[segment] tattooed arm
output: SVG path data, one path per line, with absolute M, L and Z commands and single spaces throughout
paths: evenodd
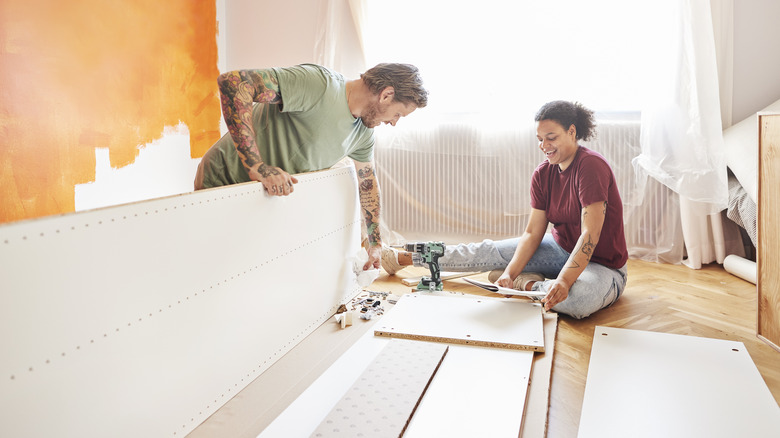
M 584 207 L 581 214 L 581 235 L 567 262 L 550 289 L 547 295 L 542 301 L 547 311 L 567 298 L 570 288 L 588 264 L 599 241 L 607 209 L 607 201 L 593 203 Z
M 276 75 L 272 70 L 242 70 L 228 72 L 219 76 L 218 83 L 221 96 L 221 106 L 228 129 L 235 144 L 240 158 L 251 179 L 262 183 L 270 195 L 289 195 L 293 190 L 292 184 L 297 183 L 297 179 L 278 167 L 270 166 L 263 161 L 256 144 L 254 127 L 252 123 L 252 110 L 255 103 L 281 104 L 282 100 Z
M 380 191 L 375 175 L 373 162 L 361 162 L 355 161 L 355 166 L 357 171 L 360 203 L 366 227 L 368 239 L 368 250 L 369 259 L 363 269 L 379 268 L 380 264 L 382 242 L 379 229 L 380 199 Z

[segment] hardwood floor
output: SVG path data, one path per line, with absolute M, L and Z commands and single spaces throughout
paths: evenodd
M 629 279 L 625 293 L 616 304 L 595 314 L 584 320 L 577 320 L 561 315 L 559 321 L 553 366 L 547 436 L 551 438 L 576 437 L 584 392 L 594 330 L 597 325 L 731 340 L 743 342 L 776 400 L 780 404 L 780 353 L 756 337 L 757 294 L 755 285 L 730 274 L 717 264 L 706 265 L 699 271 L 680 265 L 672 265 L 630 260 L 628 265 Z M 406 269 L 395 276 L 383 275 L 372 284 L 371 289 L 404 292 L 410 289 L 400 282 L 401 278 L 424 274 L 426 270 Z M 480 293 L 461 279 L 445 281 L 445 290 Z

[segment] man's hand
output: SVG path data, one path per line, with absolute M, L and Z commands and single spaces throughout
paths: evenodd
M 368 253 L 368 260 L 364 266 L 362 270 L 376 269 L 380 269 L 381 251 L 381 245 L 376 245 L 374 246 L 370 246 L 367 251 Z
M 556 279 L 552 284 L 549 291 L 545 297 L 541 300 L 544 305 L 545 310 L 549 310 L 559 303 L 563 301 L 567 298 L 570 289 L 570 285 L 560 279 Z
M 249 170 L 250 179 L 261 182 L 269 195 L 276 196 L 286 196 L 292 193 L 294 190 L 293 184 L 298 182 L 297 178 L 289 174 L 280 168 L 266 165 L 264 162 Z

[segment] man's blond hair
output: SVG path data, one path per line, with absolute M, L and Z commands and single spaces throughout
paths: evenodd
M 378 94 L 388 86 L 393 87 L 394 91 L 394 100 L 403 104 L 413 104 L 418 108 L 426 107 L 427 103 L 428 92 L 423 86 L 423 82 L 417 67 L 409 64 L 393 63 L 381 63 L 363 73 L 360 77 L 373 94 Z

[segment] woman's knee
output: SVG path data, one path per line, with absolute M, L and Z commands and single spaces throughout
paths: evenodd
M 598 311 L 613 305 L 620 297 L 622 293 L 622 288 L 616 279 L 612 279 L 609 283 L 605 285 L 602 277 L 596 282 L 587 282 L 587 277 L 583 280 L 582 278 L 577 280 L 572 286 L 567 299 L 557 305 L 552 309 L 558 312 L 566 314 L 577 319 L 582 319 L 587 317 Z

